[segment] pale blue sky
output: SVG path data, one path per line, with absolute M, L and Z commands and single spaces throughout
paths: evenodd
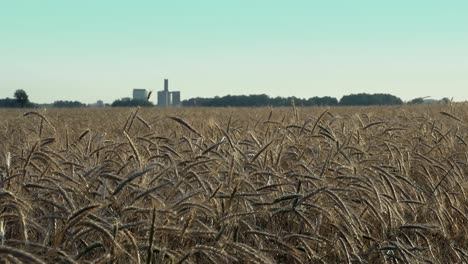
M 343 95 L 362 92 L 373 93 L 382 92 L 394 94 L 406 100 L 419 96 L 452 97 L 456 100 L 468 100 L 468 1 L 395 0 L 391 1 L 361 0 L 329 0 L 325 1 L 305 0 L 278 1 L 266 0 L 191 0 L 154 1 L 64 0 L 0 0 L 0 98 L 11 97 L 16 89 L 26 89 L 32 101 L 41 103 L 59 100 L 79 100 L 88 104 L 99 99 L 110 102 L 118 98 L 131 96 L 132 88 L 144 88 L 156 91 L 162 89 L 164 77 L 170 79 L 170 89 L 181 90 L 183 99 L 199 96 L 203 97 L 232 94 L 260 94 L 305 97 L 330 95 L 339 98 Z

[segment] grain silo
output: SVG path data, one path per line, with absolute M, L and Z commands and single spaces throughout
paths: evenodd
M 180 91 L 173 91 L 175 92 L 171 92 L 171 105 L 174 106 L 180 106 L 181 104 L 180 95 Z
M 168 79 L 164 79 L 164 89 L 160 91 L 158 91 L 158 97 L 157 106 L 161 107 L 176 106 L 180 106 L 181 102 L 180 91 L 169 92 L 169 84 Z
M 158 100 L 157 105 L 161 107 L 167 107 L 169 104 L 169 93 L 165 91 L 158 91 L 158 95 L 157 96 Z

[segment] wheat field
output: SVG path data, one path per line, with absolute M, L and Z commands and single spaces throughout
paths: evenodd
M 468 263 L 468 107 L 460 104 L 433 106 L 305 108 L 182 108 L 174 109 L 140 108 L 0 110 L 0 263 Z

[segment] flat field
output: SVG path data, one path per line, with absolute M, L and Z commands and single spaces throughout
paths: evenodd
M 53 263 L 468 263 L 468 106 L 458 105 L 384 107 L 316 108 L 186 108 L 173 109 L 141 108 L 0 110 L 0 263 Z

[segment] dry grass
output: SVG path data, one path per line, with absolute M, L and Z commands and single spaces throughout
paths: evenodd
M 468 263 L 468 126 L 468 108 L 462 105 L 443 106 L 348 108 L 212 109 L 99 109 L 30 111 L 0 110 L 0 262 L 9 263 L 322 263 Z

